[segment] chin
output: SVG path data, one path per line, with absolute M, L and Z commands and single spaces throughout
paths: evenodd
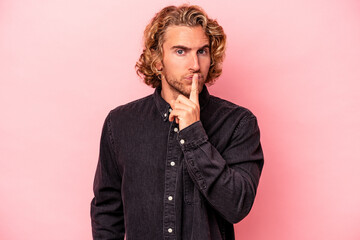
M 179 93 L 187 97 L 188 99 L 190 96 L 190 91 L 183 91 Z

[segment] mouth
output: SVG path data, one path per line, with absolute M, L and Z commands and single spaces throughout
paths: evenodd
M 185 79 L 189 81 L 192 81 L 193 77 L 193 73 L 192 75 L 186 76 Z M 203 79 L 203 78 L 202 74 L 198 74 L 199 79 L 198 77 L 198 79 L 199 81 Z

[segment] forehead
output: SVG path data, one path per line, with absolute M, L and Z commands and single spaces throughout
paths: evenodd
M 200 26 L 191 27 L 185 26 L 169 26 L 166 30 L 164 37 L 164 46 L 170 47 L 179 45 L 189 47 L 201 47 L 207 44 L 209 44 L 209 40 L 202 27 Z

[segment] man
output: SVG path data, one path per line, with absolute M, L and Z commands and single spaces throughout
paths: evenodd
M 196 240 L 215 239 L 235 239 L 233 225 L 248 214 L 253 204 L 263 164 L 263 157 L 260 141 L 259 130 L 255 116 L 248 110 L 209 94 L 204 83 L 212 83 L 221 73 L 221 65 L 224 55 L 226 37 L 222 28 L 215 20 L 209 19 L 202 9 L 196 6 L 183 5 L 179 7 L 170 6 L 163 9 L 155 16 L 146 28 L 144 36 L 145 46 L 142 54 L 136 66 L 138 74 L 142 76 L 147 84 L 156 88 L 154 94 L 111 110 L 105 121 L 102 133 L 99 159 L 94 182 L 94 198 L 91 204 L 93 239 L 124 239 L 125 234 L 128 240 L 145 239 L 192 239 Z

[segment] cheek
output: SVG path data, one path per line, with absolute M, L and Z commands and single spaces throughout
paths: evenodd
M 171 68 L 171 71 L 176 72 L 180 69 L 185 65 L 184 61 L 181 59 L 171 58 L 169 59 L 168 60 L 166 66 L 170 71 Z
M 210 66 L 210 62 L 211 62 L 210 56 L 205 57 L 204 55 L 202 58 L 199 58 L 201 62 L 204 66 Z
M 203 72 L 208 72 L 208 71 L 210 67 L 210 58 L 208 59 L 203 59 L 201 66 Z

